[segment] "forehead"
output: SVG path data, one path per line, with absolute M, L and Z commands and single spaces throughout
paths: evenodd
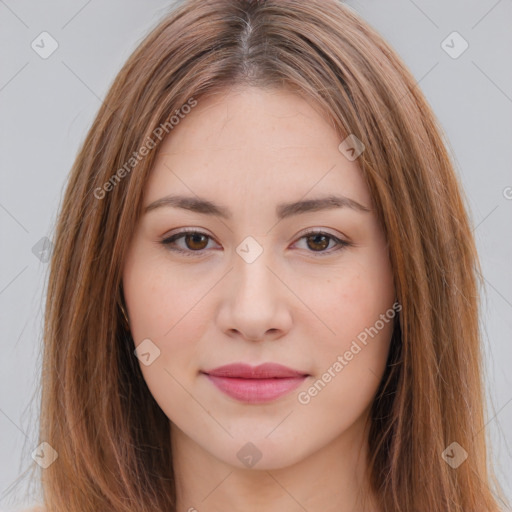
M 222 196 L 228 203 L 230 193 L 245 196 L 263 196 L 269 200 L 274 196 L 288 199 L 302 197 L 310 191 L 312 195 L 340 192 L 367 206 L 371 201 L 357 162 L 348 160 L 338 149 L 341 140 L 334 127 L 330 126 L 318 108 L 296 94 L 283 90 L 267 90 L 252 88 L 240 88 L 197 100 L 197 106 L 184 116 L 163 141 L 147 186 L 147 203 L 171 192 L 186 192 L 203 196 Z
M 285 90 L 241 87 L 199 99 L 197 105 L 180 123 L 163 143 L 164 151 L 183 151 L 189 149 L 224 149 L 245 151 L 255 148 L 273 149 L 279 151 L 294 147 L 299 143 L 304 146 L 316 146 L 331 143 L 336 144 L 337 136 L 333 129 L 324 121 L 322 113 L 314 105 L 297 95 Z

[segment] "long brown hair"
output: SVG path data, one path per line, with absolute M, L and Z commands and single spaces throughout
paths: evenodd
M 489 465 L 486 444 L 478 290 L 481 274 L 465 200 L 436 118 L 407 67 L 383 38 L 349 8 L 333 0 L 191 0 L 180 3 L 141 43 L 116 77 L 73 165 L 57 224 L 49 277 L 45 318 L 40 437 L 57 451 L 58 459 L 42 472 L 44 499 L 49 512 L 176 510 L 169 421 L 150 394 L 133 353 L 134 344 L 119 308 L 123 301 L 121 275 L 124 255 L 140 213 L 144 187 L 158 151 L 150 148 L 140 159 L 141 147 L 158 146 L 157 128 L 166 126 L 165 135 L 172 137 L 171 116 L 184 105 L 239 85 L 289 89 L 318 106 L 342 140 L 352 133 L 366 146 L 358 160 L 388 241 L 398 300 L 402 306 L 399 323 L 392 339 L 387 370 L 372 405 L 368 468 L 369 480 L 383 512 L 491 512 L 499 510 L 493 491 L 499 491 Z M 467 452 L 467 460 L 454 469 L 441 454 L 455 441 Z

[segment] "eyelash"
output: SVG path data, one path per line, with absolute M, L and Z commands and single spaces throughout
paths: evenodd
M 206 249 L 203 249 L 194 251 L 189 249 L 187 250 L 175 247 L 171 247 L 172 243 L 188 234 L 193 235 L 203 235 L 211 239 L 213 238 L 204 232 L 192 230 L 185 230 L 174 234 L 162 240 L 160 243 L 170 250 L 184 255 L 188 257 L 197 257 L 202 255 Z M 338 246 L 333 249 L 321 251 L 308 251 L 318 255 L 321 257 L 329 255 L 353 244 L 340 239 L 334 235 L 321 231 L 312 230 L 303 234 L 299 239 L 307 238 L 312 235 L 322 235 L 336 242 Z

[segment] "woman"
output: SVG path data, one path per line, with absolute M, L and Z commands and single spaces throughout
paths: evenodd
M 44 500 L 47 511 L 145 511 L 288 510 L 475 512 L 499 510 L 486 454 L 477 291 L 480 269 L 463 196 L 436 120 L 408 69 L 385 41 L 346 6 L 327 0 L 189 0 L 179 5 L 141 43 L 116 78 L 74 164 L 57 226 L 47 299 L 40 435 Z

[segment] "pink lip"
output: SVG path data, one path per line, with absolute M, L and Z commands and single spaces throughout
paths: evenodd
M 254 367 L 241 363 L 237 363 L 223 366 L 203 372 L 216 387 L 232 398 L 248 403 L 262 403 L 274 400 L 298 387 L 306 378 L 308 374 L 274 363 L 267 363 Z

